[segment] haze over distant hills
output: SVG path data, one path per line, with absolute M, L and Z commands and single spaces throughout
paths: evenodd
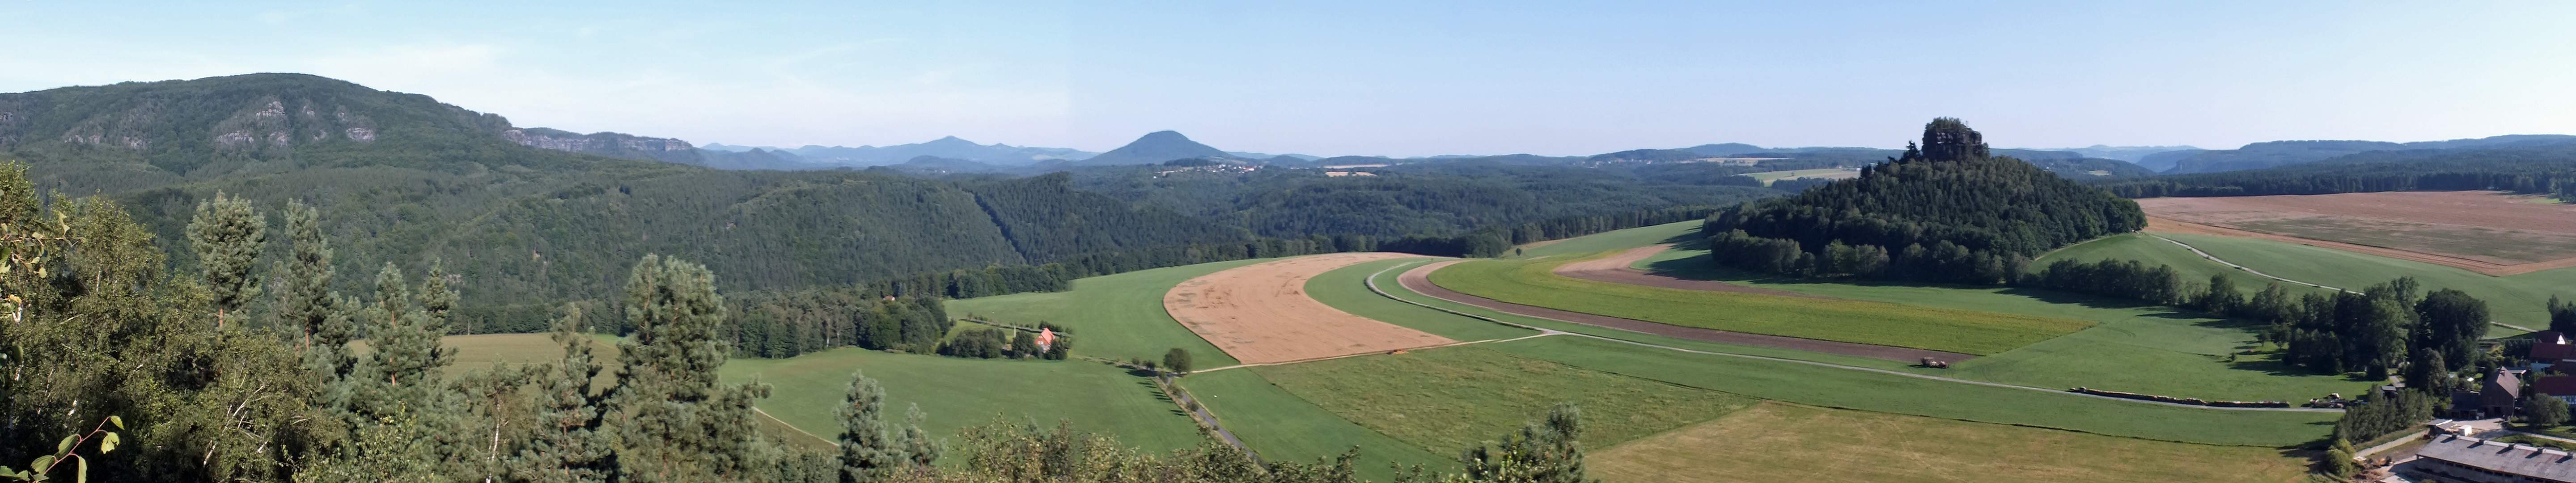
M 2253 143 L 2233 150 L 2194 150 L 2153 153 L 2140 158 L 2139 165 L 2168 174 L 2188 174 L 2260 169 L 2316 162 L 2338 157 L 2374 151 L 2433 150 L 2454 150 L 2511 147 L 2531 147 L 2576 144 L 2576 136 L 2562 135 L 2505 135 L 2482 138 L 2400 143 L 2390 142 L 2346 140 L 2278 141 Z

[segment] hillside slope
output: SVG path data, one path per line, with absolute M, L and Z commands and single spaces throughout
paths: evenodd
M 2017 273 L 2031 256 L 2068 244 L 2108 234 L 2131 232 L 2144 226 L 2144 215 L 2136 203 L 2057 176 L 2014 158 L 1993 156 L 1979 134 L 1955 119 L 1943 118 L 1926 125 L 1920 149 L 1911 149 L 1899 159 L 1867 168 L 1857 179 L 1837 181 L 1794 196 L 1743 205 L 1712 215 L 1704 231 L 1718 236 L 1713 243 L 1721 261 L 1773 273 L 1877 276 L 1881 274 L 1970 283 L 1995 283 Z

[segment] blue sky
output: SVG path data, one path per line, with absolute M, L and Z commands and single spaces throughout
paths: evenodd
M 676 137 L 700 143 L 886 145 L 953 135 L 976 141 L 1105 150 L 1152 130 L 1172 129 L 1230 150 L 1322 154 L 1591 153 L 1712 143 L 1899 146 L 1933 116 L 1963 117 L 2001 147 L 2174 144 L 2225 147 L 2276 139 L 2427 140 L 2523 133 L 2576 133 L 2576 2 L 2427 4 L 2388 2 L 1810 2 L 1207 2 L 997 3 L 645 4 L 451 3 L 90 5 L 0 1 L 0 35 L 15 45 L 0 57 L 0 92 L 256 72 L 302 72 L 339 78 L 508 116 L 518 125 Z

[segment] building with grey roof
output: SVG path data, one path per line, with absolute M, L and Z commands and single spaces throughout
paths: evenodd
M 2535 482 L 2576 483 L 2576 456 L 2565 451 L 2528 445 L 2496 442 L 2478 438 L 2444 434 L 2435 438 L 2419 450 L 2415 470 L 2452 480 L 2480 483 Z

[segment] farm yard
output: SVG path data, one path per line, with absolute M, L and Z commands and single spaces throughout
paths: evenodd
M 2576 205 L 2527 202 L 2533 197 L 2490 192 L 2391 192 L 2350 194 L 2138 199 L 2138 203 L 2155 219 L 2150 231 L 2263 238 L 2316 244 L 2325 247 L 2451 266 L 2494 275 L 2509 275 L 2576 265 Z
M 2001 425 L 1765 402 L 1712 421 L 1594 451 L 1588 461 L 1593 474 L 1608 482 L 1664 482 L 1676 475 L 1754 475 L 1781 481 L 1844 482 L 1922 481 L 1927 482 L 2138 482 L 2217 481 L 2294 482 L 2306 475 L 2304 460 L 2283 457 L 2278 449 L 2173 443 Z

